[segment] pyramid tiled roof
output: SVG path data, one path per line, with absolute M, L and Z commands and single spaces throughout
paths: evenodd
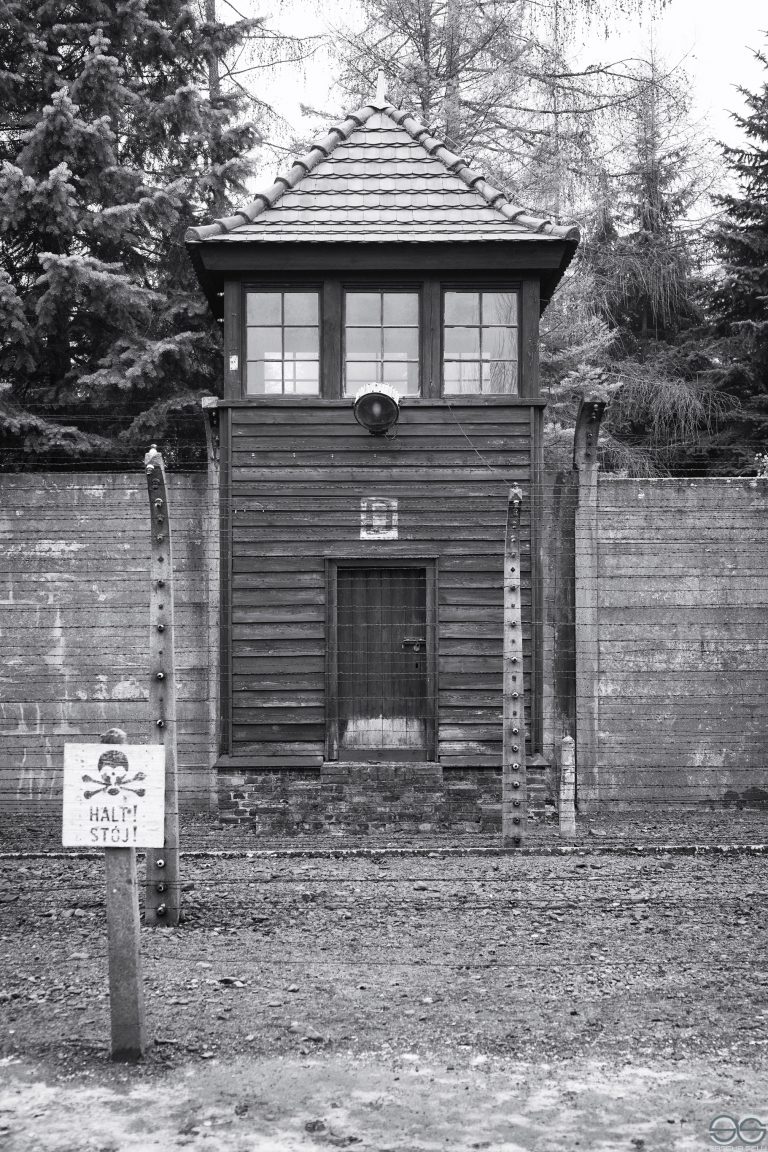
M 435 137 L 416 118 L 381 99 L 352 113 L 313 143 L 309 151 L 235 215 L 187 230 L 186 241 L 193 245 L 210 241 L 240 243 L 339 242 L 343 243 L 509 241 L 517 238 L 579 242 L 579 229 L 536 216 L 517 205 Z

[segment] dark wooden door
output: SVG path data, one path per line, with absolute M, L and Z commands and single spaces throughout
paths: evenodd
M 338 722 L 339 754 L 341 759 L 426 759 L 431 742 L 433 719 L 432 682 L 426 569 L 422 567 L 339 567 L 337 571 L 337 616 Z

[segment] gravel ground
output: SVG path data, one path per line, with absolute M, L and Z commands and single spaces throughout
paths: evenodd
M 646 856 L 589 852 L 569 857 L 380 853 L 373 856 L 194 856 L 183 860 L 185 918 L 182 927 L 141 931 L 151 1052 L 143 1067 L 129 1071 L 110 1065 L 102 860 L 34 858 L 0 860 L 0 1053 L 8 1085 L 0 1094 L 0 1145 L 18 1152 L 169 1147 L 292 1149 L 343 1143 L 369 1149 L 473 1148 L 714 1148 L 705 1128 L 719 1110 L 768 1117 L 768 976 L 764 968 L 768 858 L 752 855 Z M 148 1099 L 175 1086 L 173 1110 L 153 1121 Z
M 594 849 L 598 844 L 624 849 L 635 843 L 659 844 L 722 843 L 751 844 L 768 841 L 768 808 L 716 808 L 663 805 L 658 811 L 579 814 L 576 836 L 567 842 Z M 302 833 L 292 836 L 267 836 L 247 826 L 222 826 L 216 817 L 182 814 L 181 843 L 185 850 L 266 850 L 305 849 L 309 851 L 348 848 L 393 847 L 430 849 L 486 847 L 500 847 L 500 835 L 480 832 L 468 833 L 449 829 L 427 833 L 371 831 L 358 833 Z M 61 851 L 61 821 L 60 802 L 40 814 L 0 817 L 0 848 L 4 851 Z M 528 821 L 528 843 L 532 848 L 561 845 L 555 812 L 549 805 L 546 818 Z

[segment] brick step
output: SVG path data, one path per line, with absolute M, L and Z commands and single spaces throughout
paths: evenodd
M 443 788 L 443 767 L 437 762 L 421 761 L 326 761 L 321 765 L 320 778 L 324 785 L 341 785 L 357 788 L 374 787 L 378 790 L 384 788 L 394 790 L 411 787 L 437 789 Z

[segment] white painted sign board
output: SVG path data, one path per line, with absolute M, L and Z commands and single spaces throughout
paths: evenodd
M 360 539 L 367 540 L 398 540 L 398 502 L 396 498 L 385 498 L 372 496 L 361 498 L 360 527 Z
M 165 748 L 160 745 L 98 744 L 66 744 L 64 748 L 63 811 L 62 845 L 66 846 L 113 847 L 162 847 L 164 843 L 165 769 Z

